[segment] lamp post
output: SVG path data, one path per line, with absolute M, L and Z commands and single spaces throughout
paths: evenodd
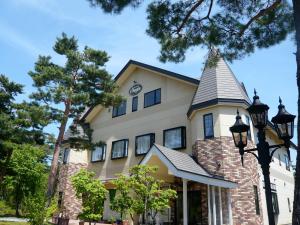
M 285 142 L 283 144 L 275 145 L 271 145 L 266 141 L 265 128 L 269 122 L 268 119 L 268 111 L 269 107 L 261 102 L 258 97 L 256 91 L 254 91 L 253 103 L 247 110 L 249 113 L 254 127 L 258 129 L 257 135 L 258 139 L 257 147 L 253 149 L 244 149 L 247 145 L 247 136 L 250 127 L 242 122 L 241 118 L 237 110 L 236 123 L 229 129 L 232 133 L 235 145 L 238 149 L 241 156 L 242 166 L 243 164 L 243 157 L 245 153 L 249 153 L 255 156 L 261 166 L 265 184 L 265 191 L 268 215 L 269 221 L 269 225 L 275 225 L 274 214 L 273 209 L 271 188 L 270 179 L 270 164 L 272 160 L 273 155 L 275 151 L 283 146 L 287 148 L 289 160 L 290 160 L 290 155 L 289 151 L 290 141 L 293 136 L 293 129 L 295 116 L 288 113 L 285 109 L 285 107 L 282 103 L 281 99 L 279 99 L 278 114 L 274 117 L 272 119 L 273 124 L 279 138 Z

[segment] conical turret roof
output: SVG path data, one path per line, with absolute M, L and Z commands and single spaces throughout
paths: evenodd
M 220 103 L 231 103 L 243 103 L 247 105 L 251 103 L 251 102 L 242 83 L 239 82 L 223 58 L 219 54 L 217 51 L 214 50 L 209 53 L 208 61 L 212 59 L 211 57 L 216 57 L 217 53 L 217 61 L 211 66 L 207 62 L 203 72 L 200 81 L 199 85 L 192 101 L 191 106 L 189 110 L 188 115 L 194 110 L 197 109 Z

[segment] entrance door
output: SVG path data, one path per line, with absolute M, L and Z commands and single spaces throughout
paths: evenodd
M 188 224 L 191 225 L 201 225 L 202 219 L 201 197 L 201 192 L 199 191 L 188 191 L 187 195 L 188 199 L 187 206 L 188 204 Z M 174 209 L 175 210 L 174 214 L 175 218 L 175 224 L 178 225 L 182 225 L 183 223 L 183 197 L 182 192 L 177 192 L 178 197 L 176 201 L 176 205 Z

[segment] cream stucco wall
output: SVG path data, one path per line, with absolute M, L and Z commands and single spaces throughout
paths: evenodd
M 106 159 L 104 162 L 89 163 L 89 168 L 96 172 L 97 176 L 101 179 L 105 180 L 115 177 L 115 173 L 127 173 L 130 167 L 139 163 L 143 156 L 135 156 L 135 136 L 151 133 L 155 133 L 155 142 L 159 144 L 163 145 L 163 130 L 181 126 L 186 126 L 186 140 L 187 144 L 186 149 L 180 150 L 191 153 L 191 129 L 190 122 L 187 118 L 186 114 L 190 105 L 191 100 L 196 89 L 196 85 L 187 83 L 145 70 L 140 69 L 136 69 L 122 85 L 119 91 L 127 100 L 127 104 L 126 115 L 112 118 L 112 109 L 102 109 L 90 122 L 91 128 L 94 130 L 93 135 L 93 142 L 103 141 L 107 144 Z M 129 139 L 128 156 L 127 158 L 111 160 L 111 145 L 114 140 Z M 161 104 L 155 105 L 144 109 L 144 93 L 154 90 L 161 87 Z M 132 97 L 128 92 L 134 83 L 132 82 L 135 81 L 143 86 L 142 90 L 138 95 L 138 110 L 132 113 Z M 90 152 L 87 152 L 87 158 L 90 162 Z
M 245 122 L 245 115 L 248 115 L 247 110 L 246 112 L 245 108 L 240 105 L 233 106 L 227 105 L 214 105 L 216 106 L 206 107 L 208 108 L 198 110 L 191 118 L 191 127 L 192 139 L 192 143 L 195 143 L 196 140 L 203 140 L 204 138 L 203 120 L 203 116 L 206 114 L 212 113 L 213 114 L 214 136 L 217 137 L 224 136 L 231 137 L 232 135 L 229 129 L 235 122 L 236 112 L 238 108 L 241 116 L 244 122 Z M 253 134 L 253 129 L 251 123 L 250 125 L 250 129 Z

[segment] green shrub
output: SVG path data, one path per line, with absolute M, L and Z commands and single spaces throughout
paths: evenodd
M 15 214 L 15 210 L 8 205 L 5 201 L 1 200 L 0 201 L 0 216 L 14 216 Z
M 43 225 L 45 220 L 47 211 L 45 206 L 46 204 L 46 199 L 44 193 L 39 193 L 33 196 L 32 195 L 26 198 L 25 201 L 25 215 L 29 220 L 30 225 Z
M 80 219 L 87 221 L 91 224 L 91 221 L 96 221 L 100 220 L 103 215 L 104 206 L 104 202 L 106 198 L 107 191 L 103 185 L 100 180 L 94 178 L 95 174 L 84 169 L 82 169 L 71 178 L 73 186 L 76 192 L 77 197 L 82 199 L 82 211 L 79 215 Z

